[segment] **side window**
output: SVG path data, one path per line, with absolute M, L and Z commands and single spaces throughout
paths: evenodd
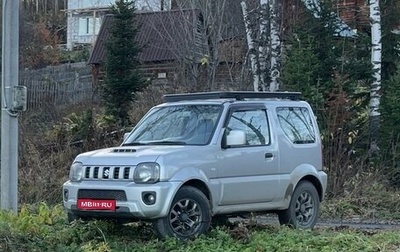
M 227 126 L 228 131 L 235 130 L 239 130 L 245 132 L 246 140 L 246 145 L 251 146 L 262 145 L 266 145 L 270 143 L 270 135 L 269 128 L 266 111 L 265 109 L 249 109 L 247 110 L 241 110 L 233 111 L 229 119 Z
M 316 138 L 313 124 L 312 120 L 311 115 L 308 109 L 303 107 L 282 107 L 277 109 L 277 113 L 280 125 L 283 131 L 286 135 L 293 143 L 297 144 L 314 143 Z

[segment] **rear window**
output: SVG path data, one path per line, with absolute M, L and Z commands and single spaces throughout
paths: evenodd
M 280 126 L 287 137 L 295 144 L 300 144 L 315 143 L 316 137 L 311 113 L 307 108 L 303 107 L 281 107 L 277 109 L 277 114 Z

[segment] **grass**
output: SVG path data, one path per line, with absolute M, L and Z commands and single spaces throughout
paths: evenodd
M 136 223 L 129 225 L 120 225 L 103 221 L 78 222 L 67 224 L 65 213 L 60 205 L 50 207 L 43 203 L 33 206 L 23 206 L 18 215 L 7 212 L 0 212 L 0 251 L 81 251 L 86 252 L 97 251 L 101 252 L 112 251 L 203 251 L 207 252 L 214 251 L 246 251 L 250 252 L 285 251 L 400 251 L 400 231 L 367 231 L 332 228 L 320 228 L 312 230 L 297 230 L 275 225 L 262 226 L 238 224 L 232 227 L 220 226 L 215 227 L 207 234 L 190 241 L 183 242 L 172 238 L 161 241 L 155 237 L 148 223 Z
M 386 183 L 378 182 L 376 176 L 370 176 L 370 177 L 359 179 L 360 183 L 365 182 L 365 183 L 354 186 L 345 194 L 325 201 L 321 206 L 321 217 L 325 219 L 347 219 L 356 218 L 362 220 L 374 221 L 375 220 L 391 222 L 390 221 L 400 222 L 400 201 L 398 200 L 400 196 L 400 190 L 395 188 L 390 188 Z

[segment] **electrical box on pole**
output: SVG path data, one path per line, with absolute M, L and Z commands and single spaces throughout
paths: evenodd
M 24 86 L 19 86 L 14 86 L 13 89 L 12 104 L 11 111 L 14 112 L 19 112 L 26 111 L 27 107 L 27 88 Z

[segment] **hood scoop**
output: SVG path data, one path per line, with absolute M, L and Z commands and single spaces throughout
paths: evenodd
M 132 153 L 137 151 L 134 149 L 113 149 L 112 152 L 115 153 Z

